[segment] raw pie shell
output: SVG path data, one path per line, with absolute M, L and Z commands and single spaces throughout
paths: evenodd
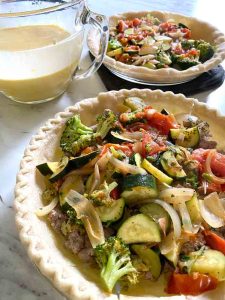
M 183 23 L 191 29 L 193 39 L 202 39 L 216 46 L 216 50 L 214 56 L 209 60 L 204 63 L 190 68 L 186 70 L 180 71 L 173 68 L 169 68 L 153 70 L 143 67 L 124 64 L 106 55 L 103 62 L 105 66 L 123 75 L 125 75 L 133 79 L 143 80 L 150 83 L 176 83 L 188 81 L 217 66 L 225 59 L 225 37 L 223 33 L 210 24 L 195 18 L 169 12 L 151 11 L 142 11 L 138 12 L 129 12 L 112 16 L 109 19 L 109 27 L 115 27 L 119 19 L 132 19 L 136 17 L 140 18 L 147 15 L 149 13 L 153 16 L 158 18 L 162 21 L 167 21 L 172 19 L 177 23 Z M 91 53 L 95 56 L 97 56 L 99 52 L 99 34 L 95 30 L 91 30 L 88 35 L 88 46 Z
M 124 99 L 129 96 L 137 96 L 143 98 L 147 105 L 151 105 L 155 108 L 160 110 L 164 107 L 173 113 L 188 112 L 192 111 L 193 114 L 198 116 L 210 124 L 212 134 L 214 139 L 218 141 L 220 149 L 225 149 L 224 129 L 225 117 L 220 116 L 214 109 L 207 108 L 205 104 L 199 102 L 192 98 L 186 98 L 181 94 L 174 94 L 171 92 L 163 92 L 159 90 L 152 91 L 147 89 L 142 90 L 135 89 L 131 90 L 124 90 L 101 93 L 95 98 L 86 99 L 68 108 L 63 112 L 58 113 L 54 118 L 47 121 L 47 122 L 31 140 L 25 151 L 17 178 L 14 207 L 16 211 L 16 222 L 21 240 L 28 252 L 29 257 L 38 268 L 52 283 L 59 291 L 70 299 L 74 299 L 78 300 L 83 299 L 97 300 L 106 299 L 117 299 L 117 295 L 110 295 L 105 292 L 100 279 L 98 270 L 89 269 L 87 265 L 83 264 L 63 246 L 63 241 L 57 233 L 53 232 L 45 218 L 38 218 L 35 213 L 36 209 L 43 206 L 41 199 L 41 194 L 45 186 L 44 178 L 36 169 L 36 165 L 48 161 L 53 161 L 59 159 L 61 152 L 59 149 L 60 134 L 67 119 L 73 115 L 79 113 L 83 122 L 87 125 L 93 125 L 95 122 L 96 115 L 101 113 L 104 108 L 109 108 L 116 112 L 120 111 L 121 105 Z M 141 300 L 157 299 L 164 295 L 163 299 L 196 299 L 196 297 L 188 296 L 180 296 L 168 297 L 163 291 L 163 277 L 159 283 L 142 282 L 138 289 L 133 288 L 129 290 L 129 295 L 121 295 L 122 300 L 142 299 Z M 225 288 L 225 284 L 221 283 L 215 291 L 212 291 L 198 297 L 198 299 L 209 299 L 224 300 Z

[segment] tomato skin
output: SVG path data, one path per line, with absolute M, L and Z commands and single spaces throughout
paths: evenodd
M 122 20 L 121 19 L 118 23 L 117 28 L 118 32 L 120 32 L 120 33 L 124 32 L 124 30 L 128 28 L 127 24 Z
M 191 37 L 191 30 L 187 28 L 183 28 L 182 27 L 181 32 L 185 33 L 184 37 L 188 39 L 192 38 Z
M 182 274 L 176 273 L 174 272 L 170 277 L 168 283 L 168 285 L 165 291 L 169 294 L 176 294 L 181 295 L 179 294 L 188 295 L 198 295 L 206 291 L 214 289 L 217 287 L 218 280 L 215 278 L 211 276 L 203 274 L 198 273 L 188 274 Z
M 217 250 L 221 252 L 225 255 L 225 240 L 221 237 L 215 233 L 209 230 L 204 230 L 203 232 L 206 242 L 207 245 L 211 248 L 215 250 Z
M 133 21 L 133 25 L 134 27 L 138 26 L 141 22 L 142 21 L 138 18 L 134 18 Z
M 110 194 L 111 198 L 115 199 L 116 200 L 120 198 L 120 192 L 118 188 L 117 187 L 113 189 Z
M 154 141 L 149 133 L 143 133 L 142 148 L 142 155 L 143 157 L 147 157 L 149 155 L 153 155 L 161 151 L 165 151 L 166 150 L 166 146 L 164 145 L 161 146 L 159 145 Z
M 171 128 L 178 128 L 178 126 L 173 116 L 169 115 L 165 115 L 158 112 L 156 112 L 151 115 L 148 115 L 147 113 L 147 119 L 150 125 L 155 128 L 158 129 L 161 134 L 163 134 L 168 135 Z

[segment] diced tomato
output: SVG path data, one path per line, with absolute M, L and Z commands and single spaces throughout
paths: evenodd
M 103 156 L 111 146 L 115 148 L 115 150 L 119 150 L 123 151 L 125 155 L 130 156 L 131 156 L 133 152 L 132 149 L 132 144 L 127 143 L 126 145 L 122 145 L 110 143 L 108 143 L 103 146 L 101 151 L 100 156 Z
M 140 49 L 140 47 L 138 46 L 132 45 L 130 45 L 124 48 L 125 53 L 127 50 L 127 52 L 130 51 L 139 51 Z
M 173 24 L 169 22 L 163 22 L 165 23 L 161 23 L 159 26 L 161 30 L 161 31 L 165 32 L 174 30 L 175 28 L 176 30 L 176 25 Z
M 142 22 L 139 18 L 134 18 L 133 21 L 133 26 L 136 27 Z
M 128 38 L 123 37 L 120 39 L 120 43 L 124 46 L 126 46 L 128 42 Z
M 126 20 L 125 23 L 129 28 L 132 28 L 133 26 L 133 21 L 131 20 Z
M 154 141 L 149 133 L 143 133 L 142 146 L 142 155 L 143 157 L 147 157 L 149 155 L 153 155 L 161 151 L 162 151 L 166 150 L 166 146 L 164 145 L 161 146 L 159 145 Z
M 225 255 L 225 240 L 221 237 L 219 236 L 215 233 L 209 230 L 204 230 L 203 232 L 206 242 L 207 245 L 211 248 L 215 250 L 217 250 L 221 252 Z
M 152 129 L 152 125 L 151 127 L 148 123 L 136 122 L 132 124 L 126 126 L 127 129 L 132 132 L 139 131 L 142 129 L 148 131 Z
M 119 33 L 124 32 L 124 30 L 128 28 L 127 24 L 122 20 L 121 20 L 118 22 L 117 29 Z
M 158 112 L 156 112 L 151 115 L 148 115 L 147 113 L 147 118 L 150 125 L 155 128 L 158 129 L 161 134 L 169 135 L 168 134 L 171 128 L 178 128 L 178 125 L 172 115 L 165 115 Z
M 185 33 L 184 37 L 188 39 L 192 38 L 191 37 L 191 30 L 187 28 L 183 28 L 182 27 L 181 32 Z
M 184 56 L 187 57 L 194 57 L 199 56 L 199 50 L 193 49 L 191 49 L 187 51 Z
M 221 177 L 225 177 L 225 155 L 222 154 L 217 152 L 212 158 L 211 163 L 211 168 L 213 173 L 217 176 Z M 210 150 L 208 149 L 204 149 L 200 148 L 193 151 L 191 155 L 192 159 L 199 161 L 199 162 L 202 166 L 204 165 L 207 158 L 207 156 Z M 204 171 L 204 166 L 203 168 L 203 173 Z
M 117 187 L 113 189 L 110 194 L 111 198 L 115 199 L 116 200 L 120 198 L 120 191 L 118 187 Z
M 83 151 L 82 149 L 81 155 L 89 154 L 90 153 L 94 151 L 95 149 L 96 148 L 89 146 L 91 147 L 86 147 Z
M 169 294 L 176 294 L 181 295 L 179 294 L 188 295 L 198 295 L 206 291 L 214 289 L 217 287 L 218 280 L 215 278 L 211 276 L 203 274 L 198 273 L 188 274 L 182 274 L 176 273 L 174 272 L 171 276 L 168 282 L 168 287 L 167 285 L 166 292 Z

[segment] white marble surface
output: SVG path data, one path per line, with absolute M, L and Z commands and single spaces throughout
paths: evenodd
M 1 194 L 0 203 L 0 300 L 35 300 L 39 299 L 46 300 L 60 300 L 65 299 L 52 286 L 37 270 L 32 264 L 29 259 L 19 240 L 14 222 L 14 213 L 12 208 L 14 195 L 13 194 L 15 182 L 20 160 L 22 158 L 23 152 L 31 137 L 45 121 L 56 113 L 84 98 L 92 97 L 105 90 L 104 86 L 96 73 L 92 78 L 82 81 L 72 83 L 68 91 L 60 99 L 44 104 L 33 106 L 27 106 L 15 103 L 0 95 L 0 196 Z M 173 0 L 169 1 L 129 0 L 125 1 L 117 0 L 110 1 L 106 0 L 90 0 L 89 5 L 94 10 L 109 15 L 122 11 L 133 10 L 163 10 L 174 11 L 189 15 L 196 16 L 213 23 L 221 29 L 225 31 L 225 26 L 222 6 L 224 1 L 218 0 L 211 1 L 205 0 L 191 0 L 187 1 Z M 196 95 L 195 97 L 219 109 L 225 115 L 225 83 L 220 88 Z M 85 61 L 89 60 L 87 50 L 84 51 Z

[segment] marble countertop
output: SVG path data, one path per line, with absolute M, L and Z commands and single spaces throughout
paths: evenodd
M 0 95 L 0 208 L 0 299 L 5 300 L 35 300 L 39 299 L 46 300 L 61 300 L 65 298 L 55 290 L 53 286 L 40 274 L 36 268 L 30 261 L 24 249 L 19 240 L 15 225 L 13 208 L 14 190 L 16 176 L 23 153 L 32 136 L 45 121 L 53 116 L 58 112 L 82 99 L 95 96 L 100 92 L 105 91 L 105 87 L 96 73 L 95 75 L 88 79 L 72 83 L 66 93 L 58 99 L 48 103 L 30 106 L 18 104 Z M 103 14 L 110 15 L 123 11 L 129 10 L 163 10 L 174 11 L 188 15 L 195 16 L 210 22 L 225 32 L 225 26 L 223 14 L 222 1 L 218 0 L 211 1 L 205 0 L 196 0 L 183 1 L 173 0 L 169 1 L 130 0 L 126 1 L 126 5 L 124 5 L 124 1 L 120 0 L 109 1 L 105 0 L 90 0 L 89 3 L 90 8 Z M 221 113 L 225 114 L 225 83 L 217 89 L 194 95 L 198 99 L 213 107 L 219 109 Z M 85 47 L 84 52 L 85 61 L 89 62 L 88 52 Z

